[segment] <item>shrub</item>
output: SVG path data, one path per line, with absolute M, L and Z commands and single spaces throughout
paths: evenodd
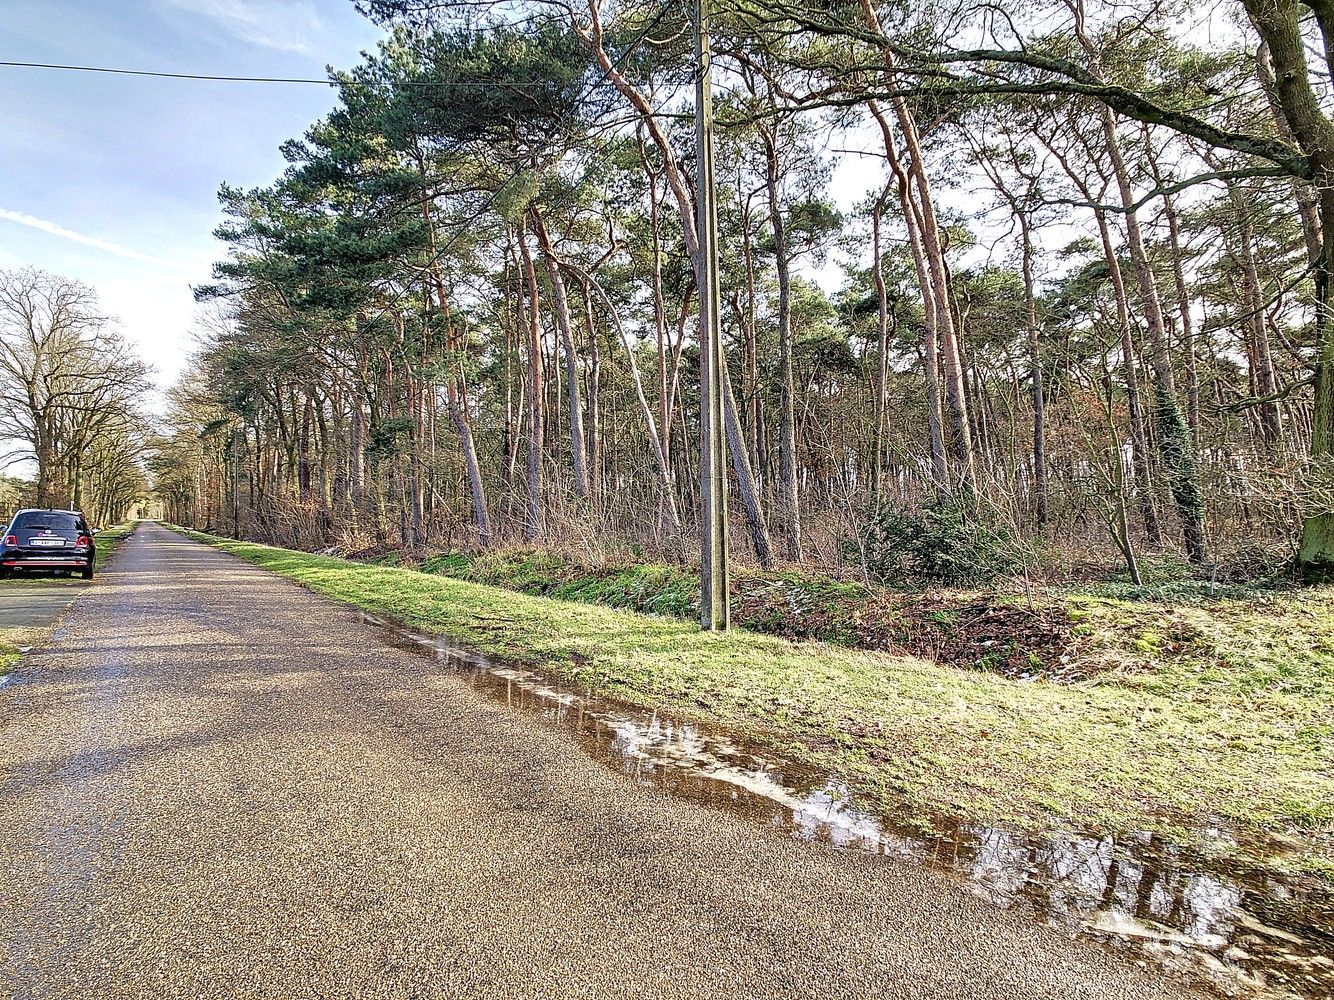
M 913 585 L 930 584 L 952 586 L 988 584 L 1001 576 L 1017 572 L 1022 566 L 1018 545 L 1009 529 L 956 502 L 934 504 L 913 512 L 884 505 L 873 512 L 857 538 L 845 542 L 845 551 L 863 567 L 869 577 L 890 585 Z

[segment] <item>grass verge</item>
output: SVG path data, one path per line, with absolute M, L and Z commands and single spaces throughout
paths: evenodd
M 1127 667 L 1066 684 L 1019 682 L 989 671 L 963 670 L 917 658 L 752 633 L 704 634 L 687 621 L 517 593 L 470 581 L 187 533 L 339 601 L 394 618 L 420 630 L 446 633 L 480 651 L 536 665 L 603 694 L 732 726 L 804 763 L 838 772 L 875 805 L 924 817 L 942 812 L 1036 829 L 1072 827 L 1088 831 L 1154 830 L 1181 842 L 1222 819 L 1246 842 L 1261 834 L 1281 834 L 1294 850 L 1272 863 L 1328 875 L 1334 868 L 1334 615 L 1330 590 L 1301 591 L 1256 610 L 1244 601 L 1164 607 L 1097 596 L 1072 599 L 1072 613 L 1093 633 L 1128 639 Z M 1157 670 L 1143 668 L 1166 651 L 1199 644 L 1205 653 L 1167 657 Z
M 139 522 L 133 521 L 111 527 L 98 532 L 96 539 L 97 545 L 97 551 L 95 563 L 95 569 L 100 570 L 110 558 L 118 543 L 134 531 Z

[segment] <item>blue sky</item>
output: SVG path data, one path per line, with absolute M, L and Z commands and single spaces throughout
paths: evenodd
M 285 166 L 276 148 L 326 112 L 335 100 L 330 89 L 312 86 L 179 81 L 0 67 L 0 267 L 31 265 L 81 279 L 97 289 L 105 307 L 157 368 L 160 385 L 171 384 L 189 350 L 197 313 L 188 286 L 205 281 L 220 250 L 210 234 L 220 219 L 215 194 L 221 181 L 247 187 L 270 183 Z M 77 64 L 218 75 L 323 77 L 325 65 L 347 68 L 381 36 L 377 28 L 357 14 L 349 0 L 0 0 L 0 60 Z

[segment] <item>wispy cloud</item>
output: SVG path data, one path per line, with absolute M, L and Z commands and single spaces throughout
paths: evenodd
M 210 19 L 244 41 L 276 50 L 309 53 L 311 37 L 324 32 L 324 26 L 311 3 L 306 0 L 159 0 L 168 6 Z
M 119 256 L 162 266 L 173 266 L 164 260 L 127 247 L 68 229 L 55 223 L 20 212 L 0 208 L 0 218 L 11 222 L 38 230 Z

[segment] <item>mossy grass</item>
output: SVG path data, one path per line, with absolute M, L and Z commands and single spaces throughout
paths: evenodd
M 1120 658 L 1115 667 L 1071 684 L 1022 683 L 990 673 L 815 641 L 797 642 L 744 630 L 712 635 L 683 620 L 512 592 L 471 581 L 190 534 L 329 597 L 425 631 L 444 633 L 482 652 L 533 664 L 603 694 L 732 726 L 810 765 L 836 771 L 874 805 L 920 816 L 943 813 L 1037 829 L 1072 828 L 1088 831 L 1154 830 L 1180 841 L 1222 820 L 1246 839 L 1269 832 L 1303 844 L 1294 863 L 1321 874 L 1334 870 L 1334 760 L 1334 591 L 1328 588 L 1178 605 L 1070 595 L 1071 615 L 1087 629 L 1086 646 Z M 528 569 L 549 575 L 553 594 L 562 587 L 557 566 L 545 562 Z M 632 587 L 641 576 L 629 572 L 615 586 Z
M 50 629 L 36 628 L 0 628 L 0 677 L 11 673 L 18 665 L 25 651 L 32 646 L 40 645 L 50 633 Z

